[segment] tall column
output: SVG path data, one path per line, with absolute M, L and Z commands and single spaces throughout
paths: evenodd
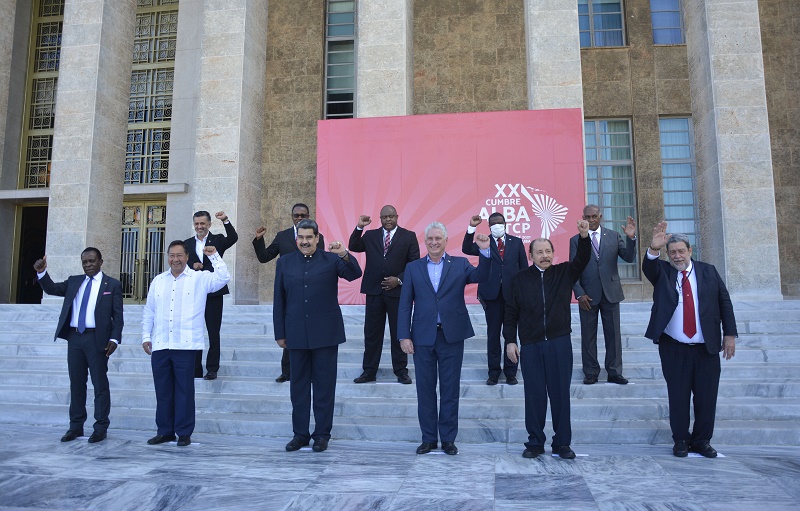
M 114 277 L 119 275 L 121 205 L 123 200 L 123 188 L 126 134 L 136 2 L 112 0 L 73 0 L 66 2 L 65 9 L 56 108 L 50 191 L 47 237 L 48 266 L 57 278 L 81 272 L 79 253 L 87 246 L 94 246 L 102 251 L 104 260 L 103 271 Z
M 524 0 L 527 49 L 528 75 L 528 109 L 583 108 L 583 99 L 580 45 L 577 2 L 573 0 Z
M 240 234 L 240 242 L 225 254 L 225 260 L 233 275 L 232 293 L 235 303 L 258 303 L 258 265 L 249 242 L 260 221 L 262 166 L 262 137 L 264 129 L 263 111 L 265 100 L 267 24 L 267 0 L 244 0 L 229 2 L 205 0 L 198 106 L 197 137 L 194 186 L 194 209 L 205 209 L 212 213 L 223 209 L 229 216 Z
M 758 6 L 758 0 L 686 0 L 684 15 L 686 30 L 696 149 L 698 194 L 704 259 L 716 265 L 732 294 L 739 298 L 781 298 L 776 210 Z M 757 262 L 753 258 L 754 246 L 758 253 Z
M 356 109 L 356 117 L 370 117 L 411 115 L 413 111 L 413 71 L 412 52 L 413 30 L 413 0 L 359 0 L 358 5 L 357 24 Z

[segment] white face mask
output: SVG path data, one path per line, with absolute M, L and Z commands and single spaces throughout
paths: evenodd
M 505 232 L 505 225 L 503 224 L 495 224 L 490 227 L 491 234 L 496 238 L 500 238 L 504 236 Z

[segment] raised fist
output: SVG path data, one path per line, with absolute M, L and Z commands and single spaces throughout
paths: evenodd
M 474 215 L 470 220 L 470 226 L 475 227 L 476 227 L 482 222 L 482 218 L 478 215 Z

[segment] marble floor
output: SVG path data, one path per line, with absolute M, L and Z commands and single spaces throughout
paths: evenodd
M 453 458 L 437 451 L 423 456 L 414 455 L 416 444 L 339 441 L 334 437 L 327 452 L 315 453 L 308 448 L 289 454 L 283 449 L 286 440 L 201 434 L 195 435 L 191 446 L 178 448 L 175 444 L 146 446 L 147 432 L 111 430 L 106 441 L 89 445 L 85 437 L 69 443 L 58 442 L 66 428 L 32 427 L 0 423 L 0 510 L 229 510 L 375 511 L 592 510 L 778 511 L 800 509 L 800 447 L 715 446 L 725 456 L 715 459 L 672 457 L 671 446 L 573 445 L 579 457 L 571 462 L 548 455 L 535 460 L 522 459 L 522 445 L 488 444 L 459 444 L 461 453 Z

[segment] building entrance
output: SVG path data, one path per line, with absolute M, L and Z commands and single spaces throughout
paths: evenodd
M 149 285 L 153 278 L 164 270 L 165 261 L 164 256 L 165 246 L 166 206 L 165 202 L 145 202 L 143 203 L 125 203 L 123 209 L 120 278 L 122 284 L 124 300 L 128 303 L 145 303 Z

